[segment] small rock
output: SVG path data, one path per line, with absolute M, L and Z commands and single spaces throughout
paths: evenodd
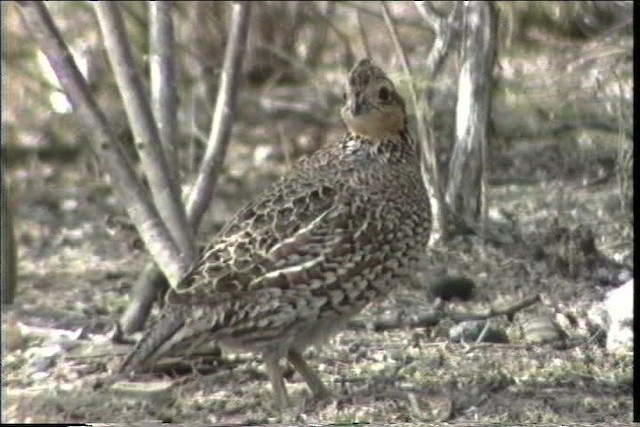
M 530 343 L 537 344 L 550 343 L 566 339 L 567 335 L 551 317 L 543 315 L 532 317 L 524 321 L 522 328 L 525 341 Z
M 42 372 L 47 371 L 52 368 L 56 364 L 58 357 L 62 352 L 62 348 L 58 345 L 52 345 L 44 347 L 32 347 L 25 353 L 25 357 L 31 359 L 27 365 L 35 372 Z
M 26 339 L 21 330 L 14 313 L 9 313 L 3 326 L 2 343 L 3 350 L 7 352 L 11 352 L 16 350 L 23 349 L 26 343 Z
M 621 282 L 628 282 L 629 280 L 633 281 L 633 273 L 629 270 L 625 268 L 619 272 L 618 277 L 618 281 Z
M 619 349 L 631 349 L 633 345 L 633 322 L 634 280 L 632 279 L 621 286 L 608 292 L 603 304 L 608 320 L 607 339 L 606 346 L 608 351 L 615 351 Z
M 477 342 L 483 332 L 482 338 L 479 342 L 506 343 L 510 342 L 505 331 L 499 328 L 491 326 L 486 327 L 487 321 L 465 321 L 467 322 L 462 322 L 450 328 L 449 333 L 449 337 L 452 342 Z
M 33 381 L 38 382 L 40 382 L 46 380 L 50 375 L 50 373 L 46 371 L 37 371 L 33 373 L 28 377 Z

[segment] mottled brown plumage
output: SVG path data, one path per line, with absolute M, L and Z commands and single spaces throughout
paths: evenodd
M 367 58 L 358 62 L 349 74 L 342 117 L 349 131 L 341 140 L 322 149 L 309 158 L 301 161 L 284 177 L 234 216 L 214 239 L 179 285 L 168 293 L 165 311 L 159 321 L 143 338 L 122 365 L 122 373 L 153 361 L 177 348 L 194 347 L 203 342 L 215 340 L 227 347 L 263 354 L 278 405 L 286 406 L 287 397 L 279 363 L 285 356 L 303 377 L 313 392 L 322 398 L 329 392 L 301 356 L 303 350 L 336 332 L 349 317 L 402 283 L 413 264 L 425 252 L 430 230 L 430 212 L 427 195 L 422 183 L 417 148 L 407 129 L 404 103 L 385 74 Z

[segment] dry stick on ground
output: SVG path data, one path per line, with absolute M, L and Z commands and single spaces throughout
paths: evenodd
M 197 179 L 187 202 L 187 216 L 195 233 L 197 231 L 200 221 L 210 202 L 226 153 L 234 120 L 238 81 L 245 49 L 251 6 L 251 2 L 233 2 L 230 32 L 226 48 L 221 79 L 205 155 L 200 167 Z M 131 333 L 142 329 L 157 295 L 164 293 L 166 289 L 166 280 L 161 272 L 152 264 L 147 264 L 139 277 L 134 288 L 133 299 L 120 320 L 120 326 L 125 333 Z
M 141 77 L 136 68 L 119 6 L 116 2 L 96 2 L 95 9 L 105 48 L 111 64 L 127 115 L 129 123 L 135 138 L 135 144 L 156 205 L 186 263 L 190 264 L 195 260 L 197 252 L 194 237 L 183 207 L 178 183 L 170 178 L 175 174 L 167 173 L 169 165 L 162 147 L 159 133 Z
M 170 282 L 175 283 L 181 278 L 189 266 L 180 256 L 180 252 L 159 214 L 148 193 L 137 177 L 132 165 L 119 141 L 111 128 L 104 114 L 89 91 L 86 81 L 78 69 L 68 47 L 63 40 L 45 5 L 40 1 L 19 1 L 21 18 L 38 42 L 40 48 L 46 56 L 72 105 L 74 110 L 78 114 L 94 146 L 94 150 L 103 160 L 109 171 L 115 190 L 137 228 L 139 234 L 156 261 L 160 264 Z
M 496 317 L 501 316 L 513 317 L 515 313 L 540 301 L 540 295 L 534 295 L 534 296 L 526 298 L 512 305 L 502 308 L 491 308 L 485 313 L 434 312 L 410 314 L 400 310 L 370 322 L 354 319 L 347 324 L 350 329 L 367 329 L 375 331 L 381 331 L 404 328 L 427 327 L 431 327 L 436 325 L 443 320 L 449 319 L 457 323 L 468 321 L 472 321 L 485 320 Z
M 408 61 L 399 40 L 396 28 L 385 2 L 381 0 L 380 5 L 385 22 L 392 37 L 396 51 L 400 59 L 408 86 L 411 100 L 415 110 L 418 136 L 422 153 L 421 166 L 424 184 L 429 196 L 431 207 L 432 223 L 431 242 L 437 241 L 444 231 L 446 222 L 444 206 L 444 195 L 442 194 L 435 150 L 435 143 L 431 127 L 428 123 L 425 100 L 419 100 L 415 88 Z

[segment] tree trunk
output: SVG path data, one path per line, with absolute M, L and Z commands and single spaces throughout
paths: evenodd
M 490 114 L 490 103 L 492 76 L 496 47 L 496 25 L 497 19 L 495 7 L 490 1 L 464 2 L 464 20 L 463 61 L 459 79 L 456 113 L 456 138 L 450 166 L 446 200 L 451 211 L 467 225 L 474 227 L 478 224 L 482 210 L 482 180 L 484 172 L 488 121 Z
M 4 173 L 0 173 L 0 242 L 1 246 L 0 259 L 0 279 L 1 299 L 2 305 L 8 304 L 12 304 L 15 294 L 17 269 L 16 262 L 16 251 L 13 228 L 11 207 L 9 205 L 9 198 L 7 192 L 7 187 L 4 177 Z

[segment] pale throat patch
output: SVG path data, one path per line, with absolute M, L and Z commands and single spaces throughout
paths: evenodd
M 404 114 L 400 111 L 391 113 L 387 112 L 373 111 L 363 116 L 355 117 L 345 108 L 342 112 L 343 119 L 349 130 L 356 134 L 367 137 L 380 137 L 385 135 L 394 134 L 400 131 L 404 128 Z

